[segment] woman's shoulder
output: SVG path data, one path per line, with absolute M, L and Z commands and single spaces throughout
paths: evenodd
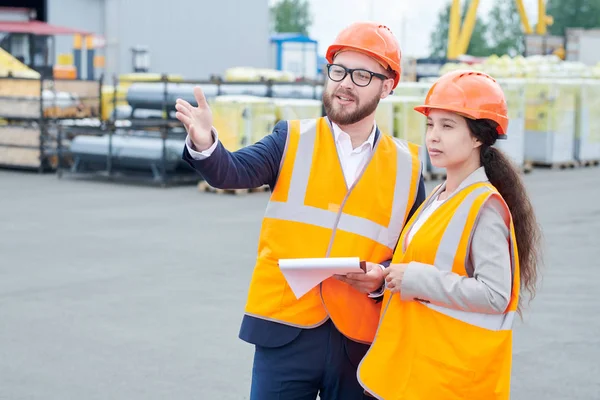
M 502 197 L 498 194 L 493 194 L 485 201 L 481 208 L 479 217 L 478 218 L 477 228 L 478 230 L 482 228 L 486 230 L 492 229 L 496 230 L 500 229 L 505 232 L 507 237 L 510 225 L 510 212 L 507 205 Z

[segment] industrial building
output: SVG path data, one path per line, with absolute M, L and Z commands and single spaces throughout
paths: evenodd
M 36 9 L 36 19 L 51 24 L 91 33 L 96 36 L 95 45 L 102 47 L 95 52 L 104 56 L 106 76 L 134 72 L 133 48 L 143 50 L 138 61 L 151 72 L 179 74 L 188 79 L 205 79 L 213 75 L 222 75 L 226 69 L 236 66 L 267 68 L 271 61 L 269 11 L 268 0 L 222 0 L 218 1 L 198 0 L 183 0 L 175 2 L 152 0 L 1 0 L 0 7 L 15 7 Z M 55 41 L 55 56 L 71 53 L 73 48 L 73 35 L 59 35 Z M 84 70 L 87 58 L 83 56 Z
M 200 85 L 210 105 L 220 140 L 230 151 L 242 148 L 269 134 L 278 121 L 323 116 L 321 97 L 324 75 L 317 40 L 294 32 L 274 34 L 269 23 L 269 0 L 182 1 L 171 3 L 153 0 L 0 0 L 0 135 L 0 165 L 81 173 L 95 172 L 112 177 L 114 173 L 145 175 L 152 181 L 163 183 L 191 172 L 180 156 L 186 132 L 174 116 L 176 98 L 182 98 L 194 103 L 193 86 Z M 595 30 L 580 30 L 562 39 L 561 52 L 534 46 L 536 38 L 546 35 L 544 8 L 539 9 L 535 35 L 524 9 L 519 11 L 530 54 L 512 57 L 506 54 L 477 59 L 466 54 L 478 5 L 472 1 L 464 22 L 450 17 L 449 48 L 443 63 L 431 66 L 421 63 L 418 73 L 405 72 L 393 95 L 378 104 L 376 119 L 381 132 L 421 145 L 425 175 L 433 178 L 443 173 L 429 163 L 424 144 L 426 126 L 421 115 L 413 112 L 414 106 L 422 103 L 434 79 L 445 71 L 467 68 L 489 73 L 500 82 L 506 94 L 511 120 L 509 131 L 510 141 L 498 144 L 522 171 L 530 171 L 535 164 L 560 168 L 600 164 L 600 120 L 594 112 L 600 99 L 600 63 L 589 54 L 600 36 Z M 451 3 L 456 15 L 460 1 Z

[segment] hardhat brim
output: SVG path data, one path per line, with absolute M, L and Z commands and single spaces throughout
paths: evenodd
M 476 110 L 466 109 L 462 107 L 458 107 L 435 105 L 422 105 L 414 107 L 414 110 L 428 117 L 428 110 L 433 109 L 442 110 L 452 112 L 473 120 L 482 119 L 487 119 L 494 120 L 491 116 L 489 111 Z M 507 139 L 507 133 L 508 121 L 507 119 L 501 123 L 498 123 L 498 127 L 497 130 L 499 135 L 498 139 Z

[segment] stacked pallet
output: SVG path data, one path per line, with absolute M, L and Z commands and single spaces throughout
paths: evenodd
M 43 81 L 43 89 L 41 80 L 25 79 L 9 79 L 3 78 L 0 83 L 0 103 L 1 117 L 17 119 L 40 119 L 43 107 L 43 116 L 47 118 L 75 118 L 98 117 L 100 108 L 100 89 L 99 82 L 93 81 Z
M 220 194 L 229 194 L 238 195 L 259 192 L 265 192 L 270 191 L 269 185 L 263 185 L 259 187 L 255 188 L 235 189 L 225 189 L 215 188 L 210 185 L 205 181 L 201 181 L 197 184 L 199 192 L 208 192 Z
M 15 166 L 23 167 L 38 168 L 41 162 L 40 141 L 40 133 L 39 129 L 31 127 L 7 126 L 0 126 L 0 165 Z

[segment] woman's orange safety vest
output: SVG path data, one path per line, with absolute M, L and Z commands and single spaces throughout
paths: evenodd
M 415 200 L 421 173 L 421 163 L 418 157 L 418 147 L 382 134 L 375 144 L 371 158 L 354 185 L 348 189 L 341 167 L 332 131 L 326 118 L 288 121 L 288 137 L 278 178 L 266 210 L 259 239 L 258 257 L 251 281 L 245 310 L 248 315 L 293 326 L 308 328 L 319 326 L 330 317 L 342 334 L 356 341 L 371 343 L 379 320 L 381 304 L 340 281 L 330 278 L 297 300 L 279 268 L 277 260 L 289 258 L 355 257 L 377 263 L 391 259 L 403 226 Z
M 510 225 L 510 242 L 507 241 L 507 250 L 511 250 L 513 283 L 511 299 L 504 313 L 495 315 L 461 311 L 434 305 L 423 300 L 406 301 L 388 291 L 384 295 L 382 317 L 372 346 L 360 364 L 357 374 L 361 385 L 376 398 L 388 400 L 468 400 L 496 400 L 509 398 L 512 352 L 512 325 L 519 298 L 519 262 L 512 219 Z M 492 196 L 502 197 L 490 183 L 476 183 L 457 192 L 432 213 L 406 246 L 407 235 L 424 205 L 415 214 L 403 232 L 393 258 L 393 263 L 408 263 L 412 261 L 430 264 L 442 270 L 466 276 L 465 263 L 469 253 L 470 239 L 483 204 Z

